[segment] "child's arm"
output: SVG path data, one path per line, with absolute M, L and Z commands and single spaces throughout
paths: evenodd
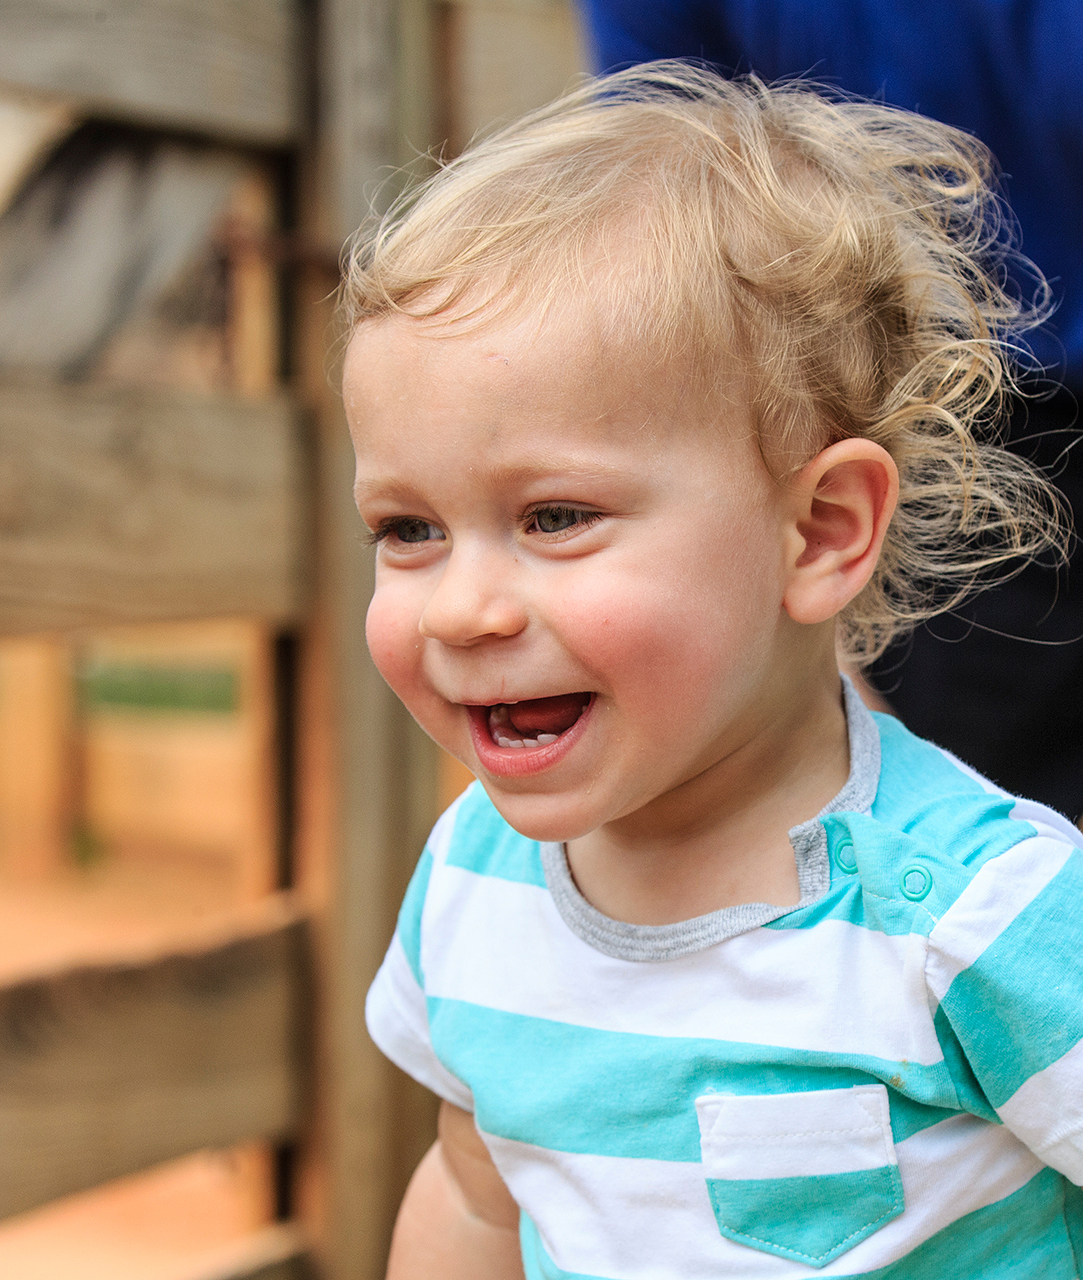
M 439 1138 L 421 1162 L 407 1189 L 394 1231 L 387 1280 L 523 1280 L 518 1237 L 519 1210 L 498 1173 L 476 1129 L 472 1115 L 445 1101 L 440 1105 Z

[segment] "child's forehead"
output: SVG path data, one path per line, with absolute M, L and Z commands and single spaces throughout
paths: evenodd
M 760 492 L 767 476 L 746 406 L 708 406 L 682 373 L 669 378 L 624 353 L 614 355 L 573 315 L 540 323 L 535 314 L 483 326 L 445 326 L 401 315 L 364 323 L 349 346 L 344 387 L 346 407 L 358 457 L 358 501 L 376 502 L 390 494 L 421 493 L 433 508 L 452 500 L 449 495 L 499 492 L 508 500 L 562 497 L 570 501 L 633 503 L 642 486 L 681 485 L 691 476 L 702 484 L 717 476 L 721 492 L 731 493 L 735 475 L 748 493 Z
M 749 399 L 740 362 L 721 353 L 710 388 L 699 375 L 692 360 L 680 351 L 662 351 L 623 314 L 627 309 L 604 298 L 569 297 L 558 302 L 535 304 L 513 300 L 510 304 L 431 315 L 391 314 L 361 322 L 348 346 L 345 374 L 346 397 L 362 386 L 377 394 L 401 393 L 408 381 L 415 394 L 439 396 L 453 378 L 458 395 L 499 402 L 503 398 L 532 401 L 540 413 L 572 403 L 578 406 L 585 426 L 618 416 L 656 427 L 735 420 L 747 416 Z

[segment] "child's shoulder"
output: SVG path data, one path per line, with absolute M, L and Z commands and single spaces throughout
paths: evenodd
M 434 827 L 427 848 L 436 864 L 498 879 L 533 885 L 544 888 L 546 884 L 540 845 L 515 831 L 498 812 L 479 782 L 475 781 L 445 812 Z
M 931 923 L 943 915 L 975 880 L 999 882 L 1002 892 L 1025 892 L 1027 884 L 1053 875 L 1083 841 L 1081 834 L 1065 817 L 1042 805 L 1007 793 L 943 749 L 914 735 L 892 716 L 874 714 L 880 745 L 880 765 L 875 797 L 868 811 L 831 813 L 824 817 L 833 869 L 858 876 L 865 898 L 894 904 L 904 910 L 918 906 Z
M 876 727 L 872 738 L 879 744 L 874 797 L 867 807 L 829 811 L 818 819 L 825 832 L 832 890 L 823 900 L 797 909 L 810 915 L 809 924 L 824 913 L 859 910 L 868 925 L 889 932 L 930 929 L 976 879 L 998 886 L 994 892 L 1029 898 L 1039 883 L 1053 878 L 1083 837 L 1067 819 L 1038 803 L 1010 795 L 941 748 L 914 735 L 892 716 L 868 713 L 862 708 L 850 711 Z M 454 898 L 485 881 L 547 891 L 543 846 L 515 831 L 498 812 L 479 783 L 473 783 L 440 818 L 427 844 L 424 880 L 435 867 L 448 870 L 455 881 L 464 873 L 469 884 L 457 884 L 451 894 Z M 796 924 L 792 914 L 778 921 L 778 927 Z M 845 889 L 860 886 L 859 903 Z M 846 903 L 834 901 L 841 890 Z

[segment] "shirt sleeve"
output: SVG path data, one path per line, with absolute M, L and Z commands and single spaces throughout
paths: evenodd
M 473 1111 L 473 1098 L 469 1088 L 445 1068 L 437 1056 L 431 1042 L 421 957 L 425 902 L 430 878 L 434 868 L 432 845 L 440 842 L 450 819 L 446 814 L 437 827 L 415 871 L 400 911 L 397 928 L 386 956 L 370 988 L 366 1002 L 366 1022 L 370 1036 L 379 1049 L 401 1069 L 442 1098 L 465 1110 Z
M 937 1003 L 937 1032 L 956 1040 L 977 1083 L 1003 1123 L 1044 1162 L 1078 1185 L 1083 1184 L 1083 851 L 1059 839 L 1040 834 L 987 861 L 930 932 L 926 974 L 929 990 Z

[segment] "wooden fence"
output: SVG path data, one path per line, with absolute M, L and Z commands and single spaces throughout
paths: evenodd
M 229 141 L 273 162 L 288 211 L 289 232 L 254 248 L 290 273 L 290 380 L 273 396 L 210 398 L 10 382 L 0 388 L 0 632 L 23 633 L 155 620 L 250 615 L 293 632 L 301 653 L 289 759 L 299 803 L 282 809 L 303 882 L 294 894 L 269 898 L 263 916 L 197 946 L 120 963 L 72 968 L 0 987 L 0 1217 L 194 1150 L 251 1139 L 303 1142 L 329 1190 L 324 1223 L 285 1222 L 254 1238 L 249 1258 L 227 1280 L 295 1280 L 315 1267 L 330 1280 L 378 1280 L 400 1192 L 433 1133 L 433 1101 L 382 1060 L 364 1033 L 362 1000 L 391 933 L 397 905 L 436 809 L 438 757 L 378 678 L 363 644 L 371 565 L 350 500 L 351 454 L 327 368 L 332 263 L 390 169 L 448 137 L 456 147 L 491 118 L 533 105 L 563 87 L 582 59 L 565 0 L 143 0 L 0 0 L 0 84 L 61 103 L 78 115 Z

